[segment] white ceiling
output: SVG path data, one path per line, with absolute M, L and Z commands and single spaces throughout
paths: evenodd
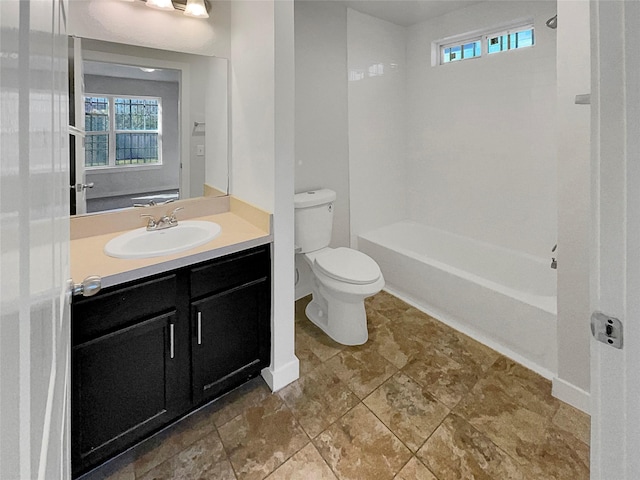
M 409 26 L 471 5 L 485 0 L 345 0 L 343 3 L 348 7 L 358 11 L 364 13 L 383 19 L 402 26 Z

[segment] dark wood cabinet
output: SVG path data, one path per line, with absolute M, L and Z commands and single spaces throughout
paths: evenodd
M 270 360 L 270 251 L 268 245 L 164 274 L 107 289 L 93 297 L 74 299 L 72 313 L 72 461 L 74 476 L 80 475 L 140 441 L 206 402 L 212 400 L 260 373 Z
M 74 461 L 80 464 L 93 464 L 105 459 L 113 452 L 125 447 L 131 442 L 155 430 L 173 418 L 178 412 L 172 399 L 175 394 L 174 379 L 178 371 L 173 367 L 170 353 L 171 329 L 175 329 L 175 312 L 147 319 L 141 322 L 73 347 L 74 391 L 73 413 L 76 425 L 82 425 L 74 437 Z
M 216 397 L 220 392 L 228 388 L 228 382 L 239 376 L 249 378 L 252 372 L 269 353 L 264 349 L 270 344 L 265 337 L 270 331 L 261 319 L 269 314 L 263 310 L 269 304 L 264 299 L 269 294 L 267 279 L 261 279 L 239 287 L 216 294 L 193 303 L 192 308 L 193 335 L 192 344 L 193 398 L 198 402 Z

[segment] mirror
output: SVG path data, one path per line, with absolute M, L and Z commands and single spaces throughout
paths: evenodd
M 72 142 L 72 214 L 93 213 L 137 206 L 153 205 L 173 200 L 210 195 L 226 195 L 228 182 L 228 63 L 226 59 L 146 48 L 88 39 L 82 39 L 74 57 L 82 57 L 84 96 L 76 84 L 71 90 L 77 98 L 70 100 L 71 108 L 83 116 L 75 115 L 76 126 L 81 123 L 85 140 Z

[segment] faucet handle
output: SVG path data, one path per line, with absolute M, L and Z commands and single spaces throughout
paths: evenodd
M 157 222 L 154 216 L 149 214 L 141 214 L 140 217 L 148 217 L 147 229 L 152 229 L 156 227 L 157 226 Z
M 555 244 L 551 251 L 552 253 L 556 251 L 557 247 L 557 244 Z
M 177 207 L 169 214 L 168 215 L 172 224 L 175 223 L 177 223 L 178 220 L 176 216 L 176 213 L 181 210 L 185 210 L 184 209 L 183 207 Z

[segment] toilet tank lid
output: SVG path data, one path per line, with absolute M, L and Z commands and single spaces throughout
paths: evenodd
M 321 189 L 299 193 L 294 195 L 294 208 L 305 208 L 324 204 L 332 202 L 336 199 L 336 192 L 329 189 Z

